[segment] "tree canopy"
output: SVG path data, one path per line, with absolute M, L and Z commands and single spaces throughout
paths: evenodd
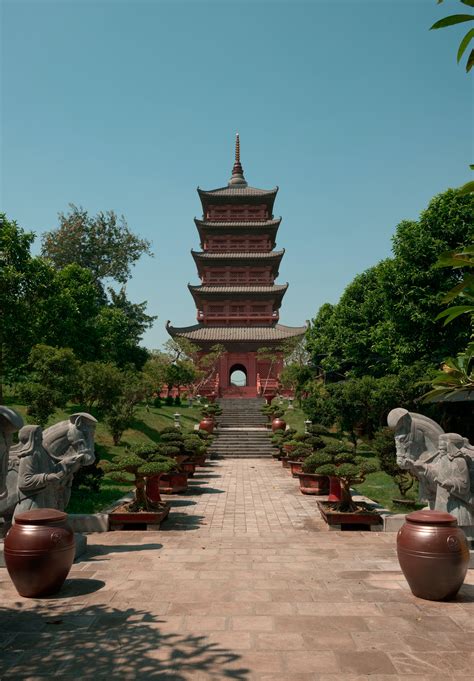
M 101 282 L 105 279 L 112 279 L 124 285 L 131 276 L 131 268 L 140 257 L 145 254 L 152 256 L 150 241 L 139 237 L 130 230 L 124 216 L 118 217 L 114 211 L 100 212 L 95 216 L 89 216 L 88 211 L 71 203 L 69 213 L 59 213 L 59 227 L 44 234 L 42 238 L 42 255 L 50 260 L 58 270 L 74 263 L 91 271 L 96 282 Z
M 459 282 L 461 275 L 458 271 L 439 268 L 437 262 L 441 253 L 460 248 L 471 243 L 474 237 L 473 195 L 463 195 L 457 190 L 451 189 L 434 198 L 417 221 L 402 221 L 397 227 L 393 240 L 393 257 L 386 259 L 357 276 L 348 286 L 336 305 L 323 305 L 307 331 L 307 342 L 313 364 L 320 367 L 325 374 L 361 376 L 365 374 L 376 376 L 399 372 L 402 368 L 414 362 L 422 361 L 427 365 L 436 365 L 465 346 L 469 336 L 469 322 L 461 317 L 446 327 L 436 320 L 443 298 L 451 288 Z

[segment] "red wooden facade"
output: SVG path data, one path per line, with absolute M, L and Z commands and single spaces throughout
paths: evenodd
M 203 394 L 254 396 L 260 393 L 270 397 L 277 392 L 279 375 L 283 366 L 282 343 L 288 339 L 302 337 L 306 327 L 288 327 L 278 324 L 280 306 L 288 285 L 275 284 L 283 251 L 273 251 L 280 220 L 273 217 L 273 205 L 278 189 L 266 190 L 249 187 L 244 177 L 240 159 L 240 144 L 237 136 L 235 161 L 230 181 L 226 187 L 209 191 L 197 190 L 202 204 L 203 218 L 195 221 L 199 232 L 202 251 L 192 251 L 201 284 L 189 287 L 197 308 L 197 324 L 189 327 L 172 327 L 168 322 L 167 329 L 171 336 L 186 338 L 198 346 L 204 354 L 217 344 L 225 346 L 225 351 L 219 358 L 208 384 L 199 391 Z M 238 389 L 232 384 L 231 375 L 237 370 L 244 373 L 246 380 L 245 389 Z

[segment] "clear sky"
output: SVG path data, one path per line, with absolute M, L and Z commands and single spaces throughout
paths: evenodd
M 1 206 L 8 216 L 38 235 L 57 226 L 57 214 L 72 202 L 92 212 L 111 209 L 124 214 L 132 230 L 152 240 L 155 258 L 144 257 L 136 266 L 127 293 L 134 302 L 148 301 L 149 311 L 159 317 L 144 339 L 148 347 L 157 348 L 168 338 L 164 326 L 168 318 L 177 326 L 195 323 L 195 307 L 185 284 L 198 282 L 190 249 L 199 247 L 193 217 L 201 214 L 196 185 L 207 189 L 225 185 L 231 172 L 235 131 L 240 132 L 243 166 L 250 185 L 266 188 L 280 185 L 274 213 L 283 216 L 277 248 L 286 247 L 278 281 L 291 283 L 281 310 L 281 323 L 298 326 L 314 316 L 322 302 L 335 302 L 354 275 L 390 254 L 391 236 L 401 219 L 415 219 L 433 195 L 468 181 L 472 135 L 472 80 L 456 62 L 456 51 L 466 25 L 432 32 L 427 29 L 435 20 L 460 9 L 460 3 L 448 0 L 439 7 L 434 0 L 201 1 L 81 0 L 44 1 L 2 0 L 2 163 Z

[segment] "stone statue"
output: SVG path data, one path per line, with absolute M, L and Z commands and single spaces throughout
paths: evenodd
M 456 433 L 445 433 L 439 436 L 439 456 L 434 462 L 425 464 L 421 463 L 416 464 L 419 473 L 437 487 L 434 509 L 450 513 L 456 517 L 459 525 L 464 531 L 469 540 L 474 540 L 474 480 L 472 474 L 474 450 L 470 445 L 466 438 Z
M 80 467 L 90 465 L 95 461 L 94 444 L 94 434 L 97 421 L 92 415 L 83 412 L 71 415 L 69 419 L 60 422 L 48 428 L 43 433 L 38 426 L 30 426 L 24 431 L 19 445 L 11 450 L 8 464 L 7 487 L 7 497 L 0 500 L 0 516 L 11 518 L 18 504 L 36 504 L 36 507 L 44 507 L 47 498 L 48 507 L 65 510 L 70 498 L 73 477 Z M 42 490 L 39 476 L 46 476 L 48 485 Z
M 388 415 L 388 426 L 394 431 L 397 456 L 397 463 L 402 469 L 409 470 L 419 481 L 419 498 L 422 503 L 427 503 L 432 510 L 434 508 L 437 490 L 436 485 L 433 481 L 418 474 L 417 464 L 433 463 L 439 457 L 438 444 L 440 435 L 444 433 L 443 429 L 433 420 L 421 414 L 410 412 L 402 408 L 395 408 Z
M 58 423 L 46 429 L 43 434 L 43 445 L 49 455 L 56 463 L 60 463 L 64 459 L 76 454 L 82 455 L 75 459 L 74 464 L 68 468 L 68 474 L 60 481 L 58 493 L 58 503 L 56 507 L 60 510 L 65 510 L 69 502 L 74 474 L 80 467 L 90 465 L 95 462 L 94 438 L 97 421 L 93 416 L 87 413 L 82 412 L 71 415 L 69 419 Z
M 14 517 L 20 513 L 39 508 L 59 508 L 62 501 L 61 482 L 69 476 L 71 471 L 85 454 L 80 453 L 64 456 L 58 464 L 52 459 L 44 448 L 42 442 L 43 435 L 41 427 L 36 425 L 26 425 L 19 431 L 19 444 L 11 449 L 11 456 L 19 459 L 17 484 L 18 490 L 18 502 L 14 511 Z
M 404 409 L 398 408 L 391 411 L 388 416 L 388 425 L 394 431 L 397 454 L 397 462 L 400 467 L 410 471 L 419 480 L 420 501 L 429 504 L 429 509 L 448 512 L 456 517 L 460 526 L 470 541 L 474 542 L 474 449 L 466 438 L 456 433 L 444 433 L 443 429 L 434 421 L 420 414 L 408 412 Z
M 19 430 L 23 425 L 23 420 L 21 416 L 11 408 L 0 405 L 0 502 L 6 499 L 8 494 L 7 481 L 9 462 L 9 452 L 13 439 L 13 433 Z

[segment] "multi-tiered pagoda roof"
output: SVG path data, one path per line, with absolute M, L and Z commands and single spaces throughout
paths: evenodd
M 273 208 L 278 189 L 263 189 L 247 186 L 240 160 L 240 144 L 237 136 L 235 161 L 231 177 L 227 186 L 211 190 L 197 190 L 201 201 L 203 216 L 194 220 L 200 237 L 201 251 L 191 250 L 201 281 L 199 285 L 187 285 L 197 306 L 197 324 L 185 327 L 173 327 L 168 321 L 167 329 L 171 336 L 185 338 L 206 350 L 213 344 L 224 344 L 229 350 L 246 347 L 253 352 L 262 344 L 276 346 L 289 339 L 303 335 L 307 327 L 289 327 L 279 324 L 279 309 L 289 284 L 275 284 L 284 250 L 274 250 L 281 218 L 274 218 Z

